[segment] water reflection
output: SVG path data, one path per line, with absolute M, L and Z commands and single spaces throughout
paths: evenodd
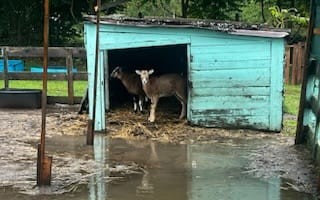
M 248 161 L 247 156 L 257 146 L 253 144 L 243 143 L 184 145 L 167 144 L 148 141 L 131 141 L 116 139 L 109 139 L 104 135 L 96 134 L 93 149 L 83 145 L 81 138 L 69 140 L 66 136 L 58 138 L 56 143 L 51 139 L 49 147 L 51 152 L 55 151 L 57 155 L 65 156 L 67 164 L 71 158 L 74 165 L 69 165 L 67 170 L 62 170 L 61 174 L 69 177 L 58 181 L 65 184 L 65 180 L 72 181 L 81 173 L 83 168 L 79 167 L 87 163 L 84 158 L 89 158 L 90 165 L 84 167 L 92 166 L 92 170 L 88 170 L 91 176 L 87 185 L 74 185 L 76 189 L 63 194 L 59 193 L 52 194 L 52 188 L 61 188 L 55 177 L 53 185 L 48 192 L 42 192 L 36 197 L 25 194 L 18 194 L 13 190 L 5 188 L 0 193 L 0 199 L 20 199 L 31 200 L 36 199 L 59 200 L 66 199 L 111 200 L 166 200 L 170 199 L 179 200 L 234 200 L 308 200 L 315 199 L 311 195 L 295 191 L 288 186 L 289 180 L 284 181 L 278 177 L 266 178 L 258 178 L 247 172 Z M 60 157 L 60 165 L 56 166 L 55 170 L 64 168 L 63 161 Z M 93 155 L 95 162 L 91 160 Z M 131 170 L 136 173 L 127 172 Z M 122 177 L 116 180 L 115 177 Z M 134 169 L 129 167 L 134 165 Z
M 106 162 L 108 154 L 107 147 L 107 141 L 105 135 L 99 134 L 95 134 L 94 141 L 94 149 L 93 154 L 94 152 L 94 158 L 98 165 L 97 171 L 95 175 L 90 177 L 90 181 L 88 185 L 89 190 L 88 199 L 91 200 L 105 200 L 107 196 L 106 185 L 106 180 L 107 176 L 109 176 L 108 164 Z
M 148 143 L 140 141 L 130 142 L 129 143 L 123 140 L 110 140 L 108 159 L 119 163 L 124 162 L 133 162 L 141 166 L 142 174 L 132 175 L 120 183 L 115 184 L 111 183 L 107 183 L 108 191 L 100 189 L 103 197 L 107 199 L 119 200 L 152 199 L 160 200 L 164 199 L 187 200 L 204 200 L 211 199 L 228 200 L 232 199 L 241 200 L 258 200 L 312 199 L 311 195 L 309 195 L 291 190 L 281 190 L 281 178 L 275 177 L 269 179 L 257 178 L 249 173 L 244 173 L 247 162 L 246 156 L 249 149 L 240 145 L 238 146 L 214 144 L 190 145 L 159 144 L 154 142 Z M 99 174 L 100 178 L 96 177 L 94 183 L 101 184 L 98 188 L 103 188 L 105 174 Z M 100 198 L 94 198 L 90 196 L 90 200 Z M 99 148 L 103 151 L 103 146 Z

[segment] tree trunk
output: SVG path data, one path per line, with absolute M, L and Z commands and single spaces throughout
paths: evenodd
M 263 22 L 266 22 L 264 11 L 264 0 L 260 0 L 261 6 L 261 14 Z
M 187 11 L 188 13 L 188 6 L 189 0 L 181 0 L 181 10 L 182 18 L 187 18 L 188 14 Z

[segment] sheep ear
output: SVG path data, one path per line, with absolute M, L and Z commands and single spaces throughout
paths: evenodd
M 141 71 L 139 70 L 135 70 L 135 72 L 139 75 L 141 75 Z
M 155 71 L 152 69 L 148 71 L 148 73 L 149 75 L 153 73 Z

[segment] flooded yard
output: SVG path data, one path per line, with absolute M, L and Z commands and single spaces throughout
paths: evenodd
M 146 123 L 146 115 L 135 116 L 129 113 L 115 114 L 123 111 L 109 113 L 107 117 L 107 134 L 95 134 L 94 147 L 86 145 L 86 115 L 77 115 L 74 109 L 59 107 L 50 108 L 47 119 L 47 135 L 46 148 L 48 156 L 53 156 L 52 177 L 52 183 L 50 187 L 36 187 L 36 163 L 37 155 L 36 146 L 40 138 L 41 110 L 0 110 L 1 141 L 0 146 L 0 199 L 23 199 L 27 200 L 40 199 L 56 200 L 65 199 L 86 199 L 90 200 L 105 199 L 119 200 L 152 199 L 156 200 L 167 199 L 183 200 L 232 199 L 287 200 L 316 199 L 316 187 L 317 173 L 310 157 L 310 152 L 303 146 L 293 146 L 293 138 L 284 137 L 277 133 L 267 133 L 245 130 L 229 130 L 192 127 L 183 122 L 175 121 L 173 116 L 159 116 L 159 122 L 152 124 Z

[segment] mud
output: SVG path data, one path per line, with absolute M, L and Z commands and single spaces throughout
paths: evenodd
M 156 123 L 147 123 L 147 114 L 137 114 L 130 112 L 130 109 L 118 109 L 109 112 L 106 117 L 107 121 L 107 128 L 106 132 L 110 138 L 123 138 L 128 141 L 141 141 L 134 144 L 145 146 L 150 141 L 162 143 L 185 144 L 221 143 L 231 146 L 240 142 L 260 141 L 259 147 L 254 149 L 247 156 L 250 161 L 249 166 L 241 173 L 252 174 L 257 177 L 266 178 L 275 176 L 290 180 L 283 186 L 301 192 L 316 194 L 317 171 L 311 159 L 310 153 L 305 146 L 294 146 L 294 138 L 285 137 L 280 133 L 264 132 L 240 129 L 234 130 L 194 127 L 189 125 L 185 120 L 177 120 L 177 113 L 158 113 Z M 117 174 L 143 173 L 143 168 L 136 163 L 128 162 L 119 163 L 119 161 L 112 163 L 108 167 L 94 161 L 92 148 L 85 145 L 84 137 L 76 137 L 80 140 L 74 145 L 68 145 L 68 139 L 73 140 L 75 136 L 85 136 L 87 126 L 87 115 L 77 115 L 77 107 L 58 105 L 48 108 L 47 121 L 47 134 L 48 146 L 47 151 L 54 154 L 53 177 L 54 187 L 46 192 L 59 194 L 76 190 L 79 185 L 88 183 L 89 177 L 98 172 L 93 169 L 108 170 L 114 171 L 114 177 L 105 177 L 106 181 L 112 181 L 123 178 Z M 41 110 L 26 110 L 0 109 L 0 126 L 2 130 L 0 134 L 0 170 L 5 173 L 0 173 L 0 186 L 5 187 L 10 186 L 17 189 L 21 192 L 32 194 L 43 193 L 39 188 L 35 187 L 36 169 L 36 144 L 40 141 Z M 64 136 L 65 141 L 55 141 L 56 136 Z

